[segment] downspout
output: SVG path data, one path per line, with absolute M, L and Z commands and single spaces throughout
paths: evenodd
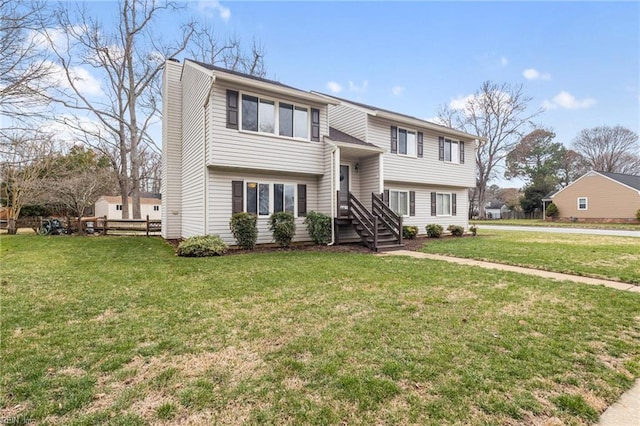
M 211 75 L 210 78 L 211 81 L 209 90 L 206 97 L 203 105 L 204 115 L 203 124 L 204 122 L 204 141 L 203 145 L 204 165 L 204 200 L 204 214 L 203 223 L 205 236 L 209 233 L 208 224 L 208 214 L 209 210 L 208 201 L 209 182 L 208 155 L 208 145 L 211 132 L 210 133 L 211 121 L 209 115 L 208 117 L 209 110 L 208 106 L 214 89 L 215 75 Z
M 331 156 L 331 168 L 330 166 L 331 174 L 330 184 L 331 192 L 331 213 L 330 215 L 332 219 L 331 230 L 331 241 L 327 246 L 331 246 L 335 244 L 335 226 L 334 224 L 335 220 L 334 215 L 336 210 L 335 197 L 335 154 L 338 148 L 337 145 L 334 144 L 325 140 L 325 142 L 332 147 Z

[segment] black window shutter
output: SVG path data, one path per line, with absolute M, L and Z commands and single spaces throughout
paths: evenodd
M 383 192 L 383 200 L 384 204 L 389 205 L 389 190 L 387 189 L 386 188 Z
M 311 140 L 314 141 L 319 141 L 320 139 L 320 110 L 318 109 L 312 108 L 311 111 Z
M 460 150 L 459 148 L 460 154 L 460 164 L 464 164 L 465 160 L 465 153 L 464 149 L 465 147 L 465 143 L 462 141 L 460 141 Z
M 418 132 L 417 135 L 417 156 L 420 158 L 424 157 L 423 156 L 423 134 L 422 132 Z
M 439 139 L 439 161 L 444 161 L 444 137 L 440 136 Z
M 307 210 L 307 189 L 306 184 L 298 184 L 297 188 L 298 196 L 298 216 L 306 216 Z
M 437 198 L 436 192 L 431 192 L 431 216 L 436 216 L 437 210 L 436 202 Z
M 227 90 L 227 128 L 238 129 L 238 91 Z
M 391 153 L 397 153 L 398 140 L 397 137 L 398 136 L 397 131 L 397 127 L 392 125 L 391 130 Z
M 409 212 L 410 216 L 415 216 L 415 191 L 410 191 L 409 194 Z
M 457 194 L 453 193 L 451 196 L 451 212 L 452 216 L 456 216 L 457 214 Z
M 232 181 L 232 213 L 236 213 L 244 211 L 243 186 L 243 181 Z

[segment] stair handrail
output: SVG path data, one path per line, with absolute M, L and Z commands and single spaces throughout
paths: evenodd
M 368 246 L 374 250 L 377 246 L 377 222 L 374 215 L 373 216 L 360 201 L 349 191 L 349 207 L 351 216 L 373 237 L 373 245 L 370 247 L 365 237 L 363 239 Z
M 400 245 L 402 241 L 403 218 L 392 210 L 383 200 L 383 195 L 373 192 L 372 195 L 372 211 L 373 215 L 380 218 L 383 224 L 397 239 Z

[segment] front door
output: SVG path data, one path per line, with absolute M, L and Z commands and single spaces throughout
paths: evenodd
M 339 204 L 340 208 L 340 216 L 348 216 L 348 209 L 349 211 L 348 202 L 348 197 L 350 186 L 350 165 L 340 165 L 340 184 L 339 188 L 340 194 Z

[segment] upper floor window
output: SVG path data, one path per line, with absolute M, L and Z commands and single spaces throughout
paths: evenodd
M 587 210 L 588 208 L 588 201 L 587 197 L 579 197 L 577 200 L 578 211 L 579 210 Z
M 423 157 L 423 133 L 393 126 L 391 128 L 391 146 L 390 153 L 414 157 Z
M 439 140 L 439 160 L 441 161 L 459 164 L 464 164 L 464 142 L 448 138 L 440 137 Z
M 239 92 L 227 90 L 227 127 L 237 129 L 239 120 L 241 130 L 273 134 L 288 137 L 315 141 L 319 141 L 320 110 L 272 100 L 246 94 L 241 94 L 241 108 L 238 112 L 238 102 Z

